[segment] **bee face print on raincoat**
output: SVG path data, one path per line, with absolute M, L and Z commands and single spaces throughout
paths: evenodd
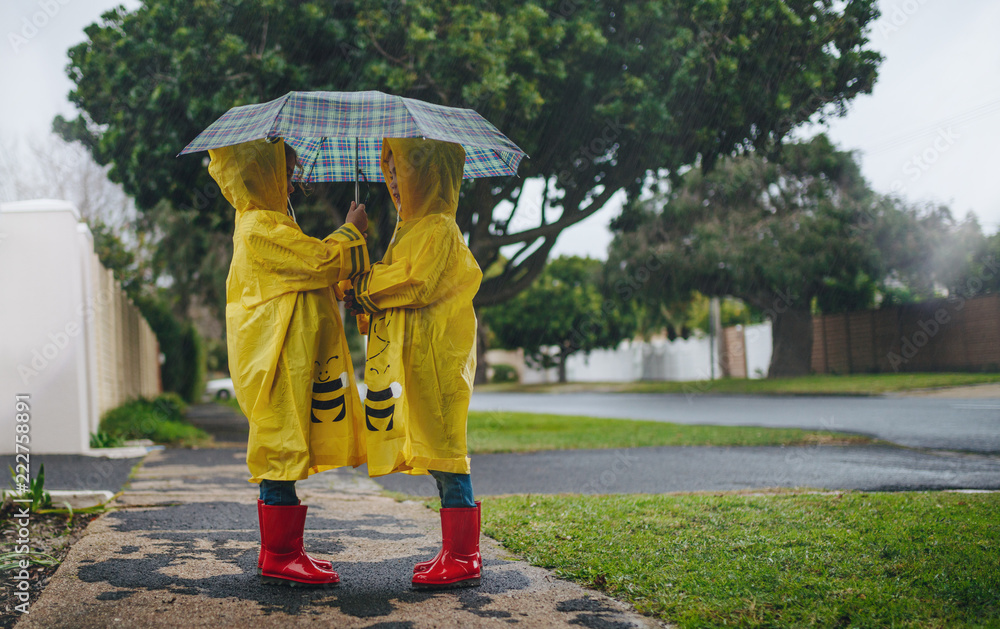
M 395 428 L 394 419 L 397 403 L 402 395 L 402 383 L 390 380 L 394 363 L 399 364 L 400 354 L 398 345 L 391 342 L 390 330 L 394 312 L 390 310 L 373 322 L 369 332 L 369 357 L 366 363 L 365 374 L 366 382 L 381 388 L 371 388 L 366 384 L 361 385 L 361 396 L 363 401 L 367 431 L 376 432 L 392 432 Z
M 346 370 L 332 380 L 332 371 L 343 366 L 338 356 L 334 356 L 323 362 L 315 361 L 316 373 L 312 388 L 312 404 L 311 419 L 312 423 L 321 423 L 325 421 L 339 422 L 346 418 L 347 406 L 346 398 L 350 382 Z
M 370 316 L 364 396 L 369 474 L 376 476 L 398 471 L 421 475 L 430 470 L 470 473 L 466 442 L 467 411 L 475 369 L 476 320 L 472 302 L 481 282 L 481 272 L 455 220 L 466 154 L 460 145 L 432 140 L 408 138 L 383 140 L 382 168 L 388 182 L 388 156 L 391 151 L 396 165 L 399 222 L 384 258 L 354 282 L 357 301 Z
M 353 368 L 332 285 L 355 278 L 370 267 L 364 237 L 349 223 L 322 240 L 307 236 L 286 212 L 287 184 L 283 142 L 256 141 L 212 150 L 209 171 L 236 212 L 232 261 L 227 282 L 226 322 L 229 363 L 237 399 L 250 424 L 247 459 L 252 480 L 301 480 L 319 471 L 347 465 L 356 466 L 365 462 L 363 409 L 354 383 Z

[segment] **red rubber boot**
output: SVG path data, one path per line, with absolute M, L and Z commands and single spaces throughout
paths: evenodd
M 428 568 L 413 575 L 412 583 L 413 589 L 444 589 L 462 587 L 479 586 L 481 579 L 481 557 L 479 543 L 479 508 L 442 508 L 440 512 L 442 528 L 442 551 L 438 559 Z
M 435 557 L 430 560 L 420 562 L 415 565 L 413 570 L 414 574 L 425 571 L 432 565 L 439 560 L 444 551 L 443 547 Z M 477 512 L 478 510 L 478 519 L 481 531 L 481 501 L 475 501 Z
M 257 499 L 258 511 L 258 516 L 261 536 L 261 547 L 259 552 L 257 568 L 257 574 L 260 575 L 262 571 L 262 566 L 265 549 L 264 541 L 265 537 L 263 527 L 263 519 L 261 513 L 261 508 L 264 504 L 263 500 Z M 319 568 L 325 570 L 333 570 L 332 561 L 319 560 L 307 554 L 310 560 Z
M 339 577 L 336 572 L 317 567 L 303 550 L 303 532 L 307 507 L 302 505 L 290 506 L 275 506 L 260 504 L 262 538 L 264 550 L 261 569 L 261 582 L 267 584 L 278 584 L 296 586 L 335 586 L 339 584 Z

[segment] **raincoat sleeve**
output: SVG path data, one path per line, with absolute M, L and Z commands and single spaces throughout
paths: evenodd
M 368 314 L 395 308 L 424 308 L 456 290 L 446 271 L 455 261 L 459 235 L 453 232 L 454 225 L 441 220 L 427 226 L 417 244 L 405 252 L 396 249 L 397 257 L 390 263 L 376 263 L 355 281 L 357 301 Z
M 269 225 L 259 224 L 245 233 L 244 237 L 250 258 L 273 278 L 281 288 L 281 292 L 306 291 L 329 287 L 341 281 L 355 278 L 369 269 L 370 265 L 363 235 L 351 224 L 346 224 L 322 240 L 305 235 L 297 226 L 277 220 Z
M 354 291 L 354 285 L 352 281 L 348 280 L 340 282 L 334 286 L 335 297 L 340 301 L 344 301 L 347 291 Z M 360 314 L 356 316 L 356 321 L 360 335 L 367 335 L 369 330 L 369 318 L 368 314 Z

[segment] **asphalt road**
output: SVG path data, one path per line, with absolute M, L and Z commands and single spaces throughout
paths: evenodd
M 890 442 L 911 447 L 1000 454 L 1000 399 L 937 399 L 901 397 L 761 396 L 589 393 L 544 394 L 514 393 L 474 393 L 470 409 L 482 411 L 516 411 L 664 421 L 687 424 L 741 425 L 832 430 L 870 435 Z
M 676 491 L 714 491 L 786 487 L 878 491 L 962 489 L 1000 490 L 1000 455 L 949 451 L 954 449 L 975 450 L 973 446 L 997 442 L 998 412 L 982 407 L 1000 404 L 1000 400 L 936 400 L 912 398 L 767 398 L 710 396 L 687 399 L 683 396 L 607 394 L 473 394 L 472 407 L 480 410 L 499 409 L 604 416 L 619 416 L 699 423 L 746 424 L 827 428 L 872 434 L 897 443 L 923 437 L 918 449 L 883 446 L 840 447 L 834 446 L 725 448 L 721 447 L 666 447 L 473 455 L 473 483 L 477 496 L 513 493 L 660 493 Z M 192 407 L 187 418 L 226 440 L 246 442 L 246 419 L 225 406 L 212 404 Z M 431 478 L 394 474 L 374 479 L 385 488 L 416 496 L 433 496 L 437 491 Z M 948 420 L 954 428 L 939 441 L 933 439 L 933 408 L 945 414 L 952 404 L 962 413 Z M 745 410 L 752 418 L 741 423 L 739 410 Z M 774 409 L 772 423 L 768 423 L 768 408 Z M 977 432 L 969 431 L 965 423 L 979 427 Z M 985 434 L 992 418 L 993 434 Z M 802 413 L 802 421 L 796 421 L 795 411 Z M 367 477 L 364 466 L 357 471 Z
M 837 490 L 906 491 L 957 489 L 1000 490 L 1000 457 L 969 454 L 927 452 L 887 446 L 855 447 L 820 446 L 812 447 L 664 447 L 478 455 L 472 455 L 473 484 L 476 496 L 516 493 L 583 493 L 594 494 L 748 490 L 781 487 Z M 415 496 L 436 496 L 436 487 L 430 478 L 395 474 L 374 479 L 386 488 Z

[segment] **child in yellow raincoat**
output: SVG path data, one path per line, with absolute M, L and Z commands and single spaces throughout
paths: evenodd
M 340 579 L 328 561 L 315 560 L 303 552 L 302 537 L 306 508 L 295 495 L 294 483 L 322 470 L 365 463 L 364 422 L 349 352 L 337 304 L 336 283 L 357 277 L 370 268 L 364 236 L 368 221 L 363 206 L 352 205 L 345 224 L 322 241 L 304 234 L 287 210 L 296 160 L 294 151 L 284 143 L 261 140 L 211 150 L 210 173 L 236 211 L 233 258 L 227 282 L 226 322 L 229 363 L 237 399 L 250 424 L 247 459 L 252 481 L 261 483 L 258 505 L 262 544 L 258 567 L 265 583 L 335 585 Z
M 474 500 L 466 442 L 467 414 L 476 365 L 476 319 L 472 302 L 482 279 L 481 271 L 455 220 L 466 154 L 460 145 L 421 138 L 384 139 L 381 166 L 399 218 L 393 237 L 384 258 L 356 280 L 344 300 L 355 314 L 363 311 L 369 316 L 364 405 L 369 473 L 372 477 L 397 472 L 434 475 L 441 498 L 443 548 L 437 557 L 414 567 L 413 586 L 421 589 L 477 585 L 480 579 L 479 509 Z

